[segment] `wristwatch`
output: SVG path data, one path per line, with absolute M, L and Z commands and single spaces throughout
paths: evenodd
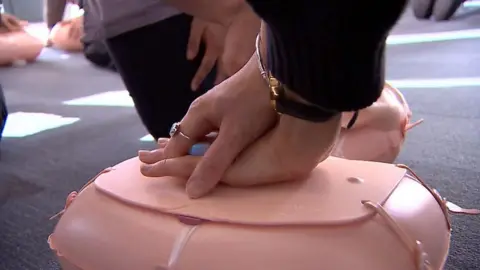
M 330 120 L 333 116 L 340 114 L 337 112 L 310 105 L 293 100 L 289 98 L 285 95 L 286 87 L 270 74 L 269 73 L 267 80 L 270 90 L 270 95 L 271 103 L 275 111 L 280 114 L 284 114 L 289 115 L 293 117 L 312 122 L 324 122 Z

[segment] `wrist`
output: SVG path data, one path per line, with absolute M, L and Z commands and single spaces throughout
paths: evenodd
M 285 146 L 290 153 L 300 156 L 307 156 L 316 162 L 321 161 L 328 157 L 334 145 L 340 130 L 341 124 L 341 116 L 339 113 L 327 121 L 319 123 L 312 122 L 300 119 L 287 115 L 281 115 L 277 127 L 280 135 L 278 139 L 281 140 L 281 145 Z M 309 147 L 299 147 L 307 145 Z
M 269 87 L 272 104 L 274 108 L 278 113 L 285 114 L 313 122 L 323 122 L 327 121 L 339 113 L 338 112 L 318 106 L 307 101 L 295 92 L 287 87 L 283 82 L 274 77 L 270 70 L 266 69 L 265 60 L 265 56 L 269 54 L 268 49 L 272 49 L 272 43 L 262 42 L 261 41 L 268 33 L 268 29 L 265 24 L 262 24 L 260 35 L 257 37 L 256 44 L 256 53 L 258 57 L 258 63 L 261 73 Z M 275 61 L 275 59 L 266 59 L 271 61 Z

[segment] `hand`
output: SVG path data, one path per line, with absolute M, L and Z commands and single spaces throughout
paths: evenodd
M 304 179 L 317 165 L 328 157 L 333 147 L 340 128 L 340 116 L 336 116 L 327 122 L 319 124 L 307 122 L 287 116 L 282 116 L 277 126 L 245 149 L 235 160 L 225 172 L 220 181 L 236 187 L 260 185 Z M 151 165 L 147 165 L 142 168 L 142 173 L 147 176 L 152 177 L 172 176 L 191 180 L 198 167 L 204 162 L 202 157 L 190 155 L 174 158 L 166 159 L 153 165 L 151 158 L 155 155 L 159 156 L 164 155 L 165 148 L 169 143 L 169 139 L 163 138 L 159 144 L 159 148 L 151 153 L 140 155 L 140 159 L 144 162 Z M 206 188 L 212 186 L 206 180 L 214 181 L 210 178 L 205 178 L 204 183 Z M 207 170 L 215 170 L 219 167 L 212 167 Z M 222 151 L 230 151 L 227 147 Z M 205 177 L 209 176 L 205 169 Z M 211 190 L 207 189 L 202 195 Z
M 140 150 L 139 159 L 146 164 L 141 168 L 143 174 L 150 177 L 171 176 L 187 178 L 187 192 L 190 197 L 196 198 L 204 195 L 213 189 L 220 181 L 235 186 L 255 185 L 285 181 L 297 180 L 309 174 L 316 165 L 328 156 L 340 128 L 340 115 L 324 123 L 312 123 L 283 115 L 277 123 L 277 116 L 269 104 L 268 90 L 259 73 L 253 57 L 242 70 L 198 99 L 192 106 L 182 122 L 180 131 L 197 140 L 191 141 L 177 134 L 167 142 L 164 138 L 160 148 L 150 152 Z M 203 157 L 187 155 L 193 143 L 198 140 L 204 140 L 205 135 L 214 130 L 219 130 L 217 138 L 213 141 Z
M 165 148 L 152 151 L 139 151 L 139 158 L 148 165 L 142 167 L 142 173 L 147 176 L 158 175 L 162 170 L 162 163 L 169 163 L 170 158 L 182 157 L 187 154 L 192 145 L 196 143 L 196 139 L 202 139 L 212 131 L 218 131 L 217 137 L 194 170 L 191 174 L 187 183 L 187 193 L 194 198 L 202 196 L 210 191 L 222 178 L 225 172 L 241 152 L 251 143 L 273 127 L 277 120 L 277 114 L 270 105 L 269 90 L 259 71 L 255 57 L 252 57 L 245 67 L 237 73 L 194 101 L 181 123 L 181 132 L 188 135 L 192 140 L 186 139 L 178 134 L 169 140 Z
M 332 149 L 340 127 L 340 117 L 336 116 L 329 121 L 321 124 L 311 123 L 288 116 L 281 116 L 280 120 L 278 125 L 245 149 L 235 160 L 226 171 L 221 179 L 222 182 L 232 186 L 248 186 L 268 184 L 289 181 L 302 180 L 322 161 L 328 157 Z M 144 175 L 152 177 L 170 176 L 189 179 L 202 161 L 202 157 L 195 155 L 188 155 L 164 160 L 143 171 Z M 159 149 L 153 150 L 160 156 L 169 143 L 168 139 L 162 138 L 159 143 Z M 140 159 L 146 163 L 150 161 L 147 155 L 141 155 Z M 230 151 L 226 147 L 223 151 Z
M 0 17 L 2 21 L 1 21 L 0 25 L 4 27 L 9 31 L 18 31 L 23 29 L 23 27 L 26 23 L 20 20 L 14 16 L 9 14 L 3 13 Z
M 80 18 L 75 18 L 69 21 L 70 27 L 68 32 L 68 36 L 69 38 L 74 40 L 78 40 L 82 38 L 84 34 L 83 27 L 83 17 L 78 17 Z
M 192 22 L 187 49 L 187 60 L 193 60 L 198 54 L 201 43 L 204 42 L 206 49 L 201 64 L 193 78 L 191 84 L 191 88 L 195 91 L 214 67 L 218 59 L 223 52 L 226 32 L 227 28 L 221 25 L 207 22 L 198 18 L 194 18 Z
M 255 50 L 255 39 L 260 30 L 261 20 L 248 5 L 245 5 L 242 11 L 236 17 L 228 29 L 226 37 L 224 51 L 219 62 L 217 71 L 219 75 L 215 84 L 217 84 L 236 73 L 246 64 L 253 54 Z

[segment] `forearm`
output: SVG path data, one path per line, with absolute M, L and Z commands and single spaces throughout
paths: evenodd
M 286 152 L 293 156 L 307 156 L 312 157 L 310 160 L 312 164 L 304 164 L 302 166 L 311 167 L 324 160 L 329 156 L 334 146 L 340 130 L 341 124 L 341 115 L 335 115 L 325 122 L 316 123 L 292 117 L 288 115 L 281 115 L 277 126 L 278 130 L 278 134 L 282 134 L 276 139 L 280 140 L 280 144 L 287 148 Z M 297 147 L 300 145 L 308 145 L 311 147 Z
M 352 111 L 364 108 L 372 104 L 380 95 L 384 82 L 384 57 L 385 41 L 388 33 L 400 16 L 407 0 L 397 0 L 387 1 L 377 0 L 368 2 L 352 0 L 343 1 L 327 0 L 320 2 L 315 6 L 309 1 L 304 0 L 286 1 L 271 1 L 247 0 L 256 12 L 268 25 L 264 41 L 267 45 L 267 54 L 264 61 L 272 74 L 298 97 L 310 103 L 330 111 Z M 381 11 L 373 13 L 373 9 Z
M 308 155 L 318 157 L 311 160 L 315 162 L 321 162 L 327 157 L 328 157 L 333 147 L 340 129 L 342 119 L 340 114 L 336 114 L 327 120 L 322 122 L 312 122 L 292 117 L 288 115 L 281 115 L 278 122 L 279 134 L 283 135 L 277 139 L 282 141 L 279 145 L 299 145 L 298 141 L 306 143 L 311 142 L 316 146 L 308 149 L 315 152 Z M 290 99 L 306 104 L 313 105 L 293 92 L 287 91 L 286 95 Z M 260 51 L 260 57 L 265 60 L 268 49 L 263 42 L 259 47 Z M 262 23 L 260 34 L 261 39 L 266 40 L 266 25 Z M 298 149 L 288 149 L 292 154 Z M 307 153 L 294 153 L 300 155 Z
M 63 20 L 63 16 L 65 11 L 65 9 L 67 2 L 66 0 L 44 0 L 44 19 L 47 24 L 48 28 L 51 29 L 59 22 Z

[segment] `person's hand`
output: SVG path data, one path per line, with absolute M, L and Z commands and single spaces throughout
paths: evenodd
M 270 106 L 269 90 L 259 72 L 253 57 L 242 70 L 216 87 L 196 101 L 182 121 L 180 131 L 192 139 L 188 139 L 178 134 L 174 136 L 166 143 L 162 142 L 163 146 L 153 151 L 139 151 L 139 159 L 146 164 L 140 169 L 144 175 L 152 177 L 167 176 L 174 176 L 188 179 L 187 184 L 187 192 L 190 197 L 195 198 L 205 195 L 215 187 L 220 181 L 235 186 L 255 185 L 285 181 L 297 180 L 309 174 L 318 163 L 328 156 L 340 127 L 340 115 L 324 123 L 312 123 L 282 115 L 277 123 L 277 115 Z M 219 134 L 202 157 L 187 155 L 192 145 L 198 140 L 203 140 L 205 135 L 217 129 Z
M 80 18 L 75 18 L 69 21 L 70 25 L 69 31 L 68 32 L 68 36 L 69 38 L 74 40 L 78 40 L 82 38 L 84 34 L 83 25 L 83 17 L 78 17 Z
M 199 52 L 200 46 L 202 42 L 205 44 L 205 52 L 201 64 L 193 78 L 191 84 L 191 88 L 195 91 L 211 71 L 214 67 L 223 52 L 224 45 L 227 28 L 219 24 L 210 23 L 198 18 L 194 18 L 192 22 L 189 39 L 187 47 L 187 59 L 192 60 L 196 58 Z
M 0 15 L 1 21 L 0 25 L 4 27 L 9 31 L 17 31 L 22 30 L 24 26 L 26 23 L 25 22 L 20 20 L 14 16 L 6 13 L 4 13 Z
M 217 84 L 236 73 L 246 64 L 253 54 L 255 50 L 255 39 L 260 30 L 261 20 L 248 5 L 245 4 L 243 10 L 238 14 L 229 27 L 226 37 L 224 51 L 218 63 L 218 70 L 217 68 L 218 75 L 215 84 Z
M 244 148 L 266 132 L 276 123 L 277 114 L 270 105 L 269 90 L 258 69 L 255 57 L 252 58 L 245 67 L 237 73 L 194 101 L 181 123 L 180 131 L 192 139 L 188 139 L 178 134 L 172 137 L 164 149 L 158 149 L 151 152 L 145 151 L 139 152 L 141 161 L 150 165 L 142 166 L 142 172 L 147 176 L 162 174 L 162 164 L 170 164 L 170 158 L 182 157 L 186 155 L 193 144 L 195 144 L 197 139 L 202 139 L 212 131 L 218 131 L 218 135 L 193 172 L 187 183 L 187 193 L 192 197 L 200 197 L 212 189 L 220 180 L 228 168 Z
M 332 149 L 339 130 L 340 117 L 336 116 L 329 121 L 321 124 L 310 123 L 287 116 L 281 116 L 279 123 L 276 127 L 250 145 L 239 154 L 222 176 L 220 182 L 236 187 L 260 185 L 289 181 L 302 180 L 322 161 L 328 157 Z M 171 176 L 190 180 L 197 169 L 203 161 L 197 150 L 195 154 L 165 160 L 155 164 L 151 167 L 142 171 L 144 175 L 154 177 Z M 159 149 L 153 150 L 158 155 L 162 155 L 165 148 L 169 143 L 169 139 L 163 137 L 159 142 Z M 199 146 L 203 150 L 209 151 L 208 143 L 193 145 L 192 150 Z M 151 161 L 146 154 L 139 158 L 147 164 Z M 210 178 L 205 178 L 205 187 L 211 187 L 209 181 L 214 181 Z M 206 177 L 209 177 L 208 171 L 204 171 Z M 222 150 L 229 152 L 228 147 Z M 204 194 L 211 189 L 205 189 Z M 217 168 L 208 168 L 212 170 Z M 212 140 L 206 139 L 207 142 Z

